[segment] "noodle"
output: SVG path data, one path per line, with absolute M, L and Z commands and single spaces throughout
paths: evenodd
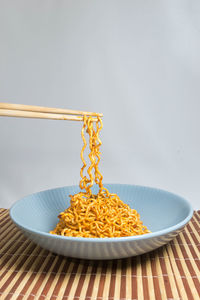
M 101 118 L 99 116 L 95 122 L 91 116 L 84 116 L 84 120 L 81 134 L 83 142 L 83 146 L 81 152 L 81 158 L 83 165 L 80 171 L 81 180 L 80 181 L 79 186 L 82 191 L 74 195 L 70 195 L 71 201 L 71 206 L 59 214 L 59 221 L 55 229 L 49 233 L 65 236 L 79 237 L 98 238 L 121 237 L 140 235 L 150 232 L 140 219 L 140 215 L 136 210 L 132 209 L 126 204 L 115 194 L 111 193 L 103 186 L 102 181 L 103 177 L 98 168 L 100 157 L 100 151 L 99 149 L 102 143 L 99 137 L 99 133 L 103 126 Z M 89 142 L 90 154 L 89 152 L 90 165 L 87 170 L 87 176 L 83 174 L 86 167 L 86 162 L 83 155 L 87 145 L 84 133 L 86 131 L 89 136 Z M 95 182 L 99 187 L 99 192 L 95 196 L 92 192 L 91 188 Z

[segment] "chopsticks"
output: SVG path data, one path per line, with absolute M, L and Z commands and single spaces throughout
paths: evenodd
M 97 116 L 101 117 L 104 115 L 100 113 L 81 111 L 67 109 L 55 108 L 38 106 L 26 105 L 19 104 L 5 103 L 0 103 L 0 116 L 14 117 L 31 118 L 47 119 L 58 120 L 66 120 L 79 121 L 83 121 L 83 116 L 85 115 L 94 117 L 94 120 L 97 120 Z

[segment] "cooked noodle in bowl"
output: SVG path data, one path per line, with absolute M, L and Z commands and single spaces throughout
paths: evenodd
M 40 246 L 52 252 L 62 255 L 84 259 L 118 259 L 143 254 L 162 246 L 174 238 L 184 227 L 193 216 L 193 208 L 187 200 L 170 192 L 154 188 L 124 184 L 102 184 L 103 177 L 99 169 L 101 141 L 99 137 L 102 126 L 100 114 L 84 112 L 85 116 L 78 111 L 81 116 L 56 116 L 56 119 L 83 121 L 81 134 L 83 141 L 83 146 L 81 150 L 81 157 L 83 164 L 80 173 L 81 178 L 79 185 L 61 187 L 35 193 L 18 200 L 10 209 L 10 216 L 12 220 L 28 239 Z M 86 165 L 85 152 L 89 150 L 89 158 Z M 141 218 L 148 227 L 143 225 L 138 212 L 141 214 Z M 51 119 L 54 114 L 48 114 Z
M 120 199 L 117 194 L 111 193 L 102 184 L 103 176 L 99 170 L 100 154 L 100 147 L 102 143 L 99 137 L 99 134 L 103 126 L 101 118 L 98 116 L 94 121 L 94 118 L 90 116 L 84 116 L 83 125 L 81 133 L 83 141 L 83 146 L 81 152 L 81 157 L 83 164 L 80 172 L 81 178 L 79 185 L 81 192 L 74 195 L 70 195 L 71 201 L 71 206 L 59 214 L 59 221 L 54 230 L 50 231 L 51 234 L 55 234 L 65 236 L 89 238 L 105 238 L 122 237 L 142 235 L 150 232 L 140 219 L 140 215 L 136 210 L 131 208 Z M 89 154 L 90 164 L 87 170 L 87 176 L 83 174 L 87 165 L 83 155 L 87 145 L 85 135 L 85 131 L 89 136 L 89 146 L 90 152 Z M 94 183 L 98 185 L 99 190 L 97 194 L 93 194 L 91 189 Z

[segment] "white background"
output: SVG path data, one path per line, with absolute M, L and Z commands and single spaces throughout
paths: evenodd
M 19 1 L 0 1 L 0 102 L 9 102 L 94 111 L 104 113 L 104 126 L 101 136 L 103 142 L 100 169 L 104 176 L 104 182 L 137 184 L 161 188 L 182 195 L 190 201 L 195 209 L 200 209 L 200 138 L 199 134 L 200 118 L 200 1 L 125 1 L 76 1 Z M 28 194 L 55 187 L 78 184 L 81 164 L 80 155 L 82 144 L 80 135 L 81 123 L 61 121 L 21 119 L 0 117 L 0 207 L 10 207 L 16 200 Z

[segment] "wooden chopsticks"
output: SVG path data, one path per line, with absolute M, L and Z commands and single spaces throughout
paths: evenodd
M 83 121 L 83 116 L 85 115 L 89 116 L 93 116 L 95 121 L 97 116 L 102 117 L 103 115 L 104 114 L 91 112 L 73 110 L 65 109 L 55 108 L 36 106 L 18 104 L 6 103 L 0 103 L 0 116 L 14 117 L 31 118 L 47 119 L 60 120 L 68 120 L 79 121 Z

